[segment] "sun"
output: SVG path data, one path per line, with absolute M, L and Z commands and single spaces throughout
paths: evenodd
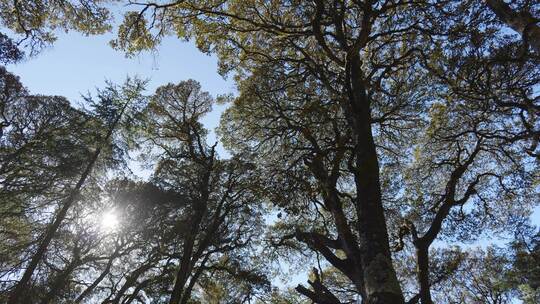
M 109 210 L 109 211 L 104 212 L 101 217 L 101 229 L 108 232 L 112 231 L 117 229 L 119 225 L 119 221 L 117 213 L 113 210 Z

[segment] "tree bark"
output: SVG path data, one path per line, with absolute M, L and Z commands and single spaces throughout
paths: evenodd
M 430 291 L 429 268 L 429 252 L 428 250 L 429 246 L 419 245 L 416 250 L 417 260 L 417 275 L 418 281 L 420 288 L 420 293 L 419 293 L 421 304 L 433 304 Z
M 186 240 L 186 244 L 184 245 L 184 249 L 182 255 L 180 266 L 177 272 L 175 281 L 171 295 L 170 299 L 169 304 L 178 304 L 182 301 L 184 288 L 188 278 L 191 271 L 191 267 L 192 263 L 191 256 L 193 252 L 194 240 L 194 236 L 189 238 L 189 240 Z
M 537 53 L 540 53 L 540 28 L 537 24 L 538 20 L 527 11 L 517 12 L 512 9 L 509 5 L 502 0 L 486 0 L 487 5 L 497 16 L 500 20 L 522 36 L 523 40 L 527 42 Z
M 210 174 L 212 170 L 214 153 L 212 151 L 211 155 L 211 159 L 208 159 L 209 165 L 204 168 L 208 171 L 204 174 L 201 186 L 201 198 L 199 202 L 202 205 L 196 206 L 196 213 L 192 225 L 192 229 L 188 235 L 184 245 L 180 266 L 178 269 L 169 304 L 179 304 L 185 301 L 184 299 L 190 296 L 183 291 L 193 267 L 194 262 L 192 258 L 194 250 L 196 236 L 199 232 L 201 223 L 207 211 L 207 207 L 209 195 Z
M 371 116 L 370 101 L 367 95 L 361 70 L 359 54 L 353 49 L 347 56 L 346 71 L 347 98 L 342 102 L 343 109 L 354 137 L 356 159 L 355 164 L 355 180 L 357 192 L 357 209 L 360 258 L 363 270 L 364 283 L 366 294 L 365 304 L 373 304 L 404 303 L 404 297 L 392 263 L 389 241 L 381 195 L 378 158 L 371 128 Z

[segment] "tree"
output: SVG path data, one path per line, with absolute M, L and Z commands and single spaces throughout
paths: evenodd
M 501 0 L 487 0 L 486 4 L 497 16 L 503 22 L 522 36 L 525 44 L 530 44 L 536 52 L 540 52 L 540 28 L 537 24 L 540 20 L 536 17 L 526 8 L 519 11 L 514 10 L 510 5 Z
M 125 205 L 156 206 L 148 216 L 155 221 L 129 230 L 145 241 L 147 233 L 164 244 L 141 245 L 117 259 L 109 255 L 107 265 L 86 289 L 104 303 L 141 302 L 148 296 L 172 303 L 194 301 L 249 300 L 265 282 L 265 274 L 252 270 L 252 239 L 248 228 L 257 212 L 244 209 L 263 197 L 277 218 L 268 232 L 270 246 L 276 247 L 276 255 L 317 257 L 317 264 L 308 281 L 309 287 L 300 284 L 295 290 L 315 303 L 340 303 L 360 299 L 365 303 L 432 303 L 440 298 L 446 284 L 461 281 L 454 296 L 462 301 L 505 301 L 515 294 L 515 288 L 490 280 L 510 263 L 498 254 L 462 253 L 451 245 L 472 242 L 492 232 L 515 232 L 538 203 L 539 82 L 538 53 L 529 52 L 529 46 L 536 50 L 536 7 L 529 1 L 515 1 L 508 5 L 498 1 L 239 1 L 174 1 L 133 3 L 134 11 L 128 12 L 112 45 L 131 54 L 156 47 L 166 34 L 194 40 L 202 51 L 219 55 L 221 72 L 234 74 L 240 93 L 223 117 L 220 133 L 235 157 L 221 161 L 207 142 L 199 118 L 210 110 L 211 100 L 193 81 L 160 87 L 148 108 L 145 123 L 124 133 L 128 136 L 140 131 L 158 162 L 150 184 L 125 183 L 118 188 L 134 201 Z M 83 19 L 75 14 L 45 14 L 44 18 L 35 18 L 42 2 L 20 5 L 16 2 L 0 6 L 3 23 L 37 41 L 45 41 L 60 19 L 66 27 L 96 33 L 106 28 L 106 10 L 97 2 L 83 2 Z M 58 287 L 76 272 L 80 246 L 77 242 L 57 248 L 67 257 L 47 279 L 44 295 L 63 293 Z M 170 201 L 158 202 L 146 196 L 151 193 L 175 193 L 176 213 L 168 210 Z M 517 271 L 528 296 L 535 297 L 534 274 Z M 106 104 L 96 112 L 115 121 L 118 111 Z M 61 12 L 80 12 L 71 2 L 62 2 Z M 514 265 L 534 257 L 533 251 L 521 252 Z M 474 270 L 474 276 L 464 277 L 462 264 Z M 229 288 L 239 278 L 252 284 Z M 494 268 L 480 269 L 480 263 L 494 261 Z M 154 225 L 161 225 L 169 229 L 158 231 Z M 142 221 L 134 213 L 133 224 Z M 230 215 L 240 213 L 240 222 Z
M 445 303 L 485 303 L 496 304 L 511 303 L 515 292 L 505 278 L 511 266 L 507 257 L 500 249 L 491 247 L 484 250 L 478 249 L 467 253 L 455 274 L 443 288 L 438 296 L 440 302 Z
M 101 301 L 105 303 L 124 303 L 141 302 L 148 297 L 173 303 L 184 303 L 200 299 L 210 290 L 210 281 L 229 290 L 220 300 L 245 302 L 268 288 L 269 283 L 265 274 L 253 268 L 255 245 L 261 230 L 261 213 L 253 165 L 237 157 L 221 161 L 215 153 L 215 146 L 208 145 L 205 138 L 206 132 L 198 120 L 211 109 L 214 99 L 193 80 L 159 88 L 147 107 L 141 91 L 143 83 L 137 80 L 129 81 L 122 87 L 112 86 L 98 92 L 98 99 L 85 98 L 91 110 L 85 112 L 73 109 L 63 97 L 30 96 L 14 76 L 4 71 L 2 114 L 2 201 L 2 232 L 8 242 L 2 245 L 2 298 L 6 301 L 43 303 Z M 139 182 L 118 178 L 110 180 L 109 175 L 119 174 L 118 164 L 125 161 L 127 150 L 146 147 L 151 157 L 144 161 L 156 170 L 149 182 Z M 111 211 L 121 226 L 105 228 L 101 222 Z M 45 208 L 54 211 L 53 215 L 39 215 Z M 20 286 L 31 286 L 31 291 L 20 292 Z M 14 287 L 13 278 L 18 279 Z
M 15 286 L 10 296 L 9 303 L 18 303 L 24 301 L 24 291 L 27 287 L 37 267 L 44 255 L 71 207 L 77 200 L 80 192 L 85 182 L 90 175 L 100 156 L 102 151 L 112 138 L 113 134 L 119 126 L 123 119 L 130 116 L 128 113 L 136 108 L 141 101 L 140 93 L 144 83 L 136 79 L 134 82 L 127 82 L 120 92 L 114 87 L 110 86 L 107 90 L 100 92 L 100 103 L 95 104 L 97 118 L 103 120 L 105 128 L 105 133 L 97 135 L 97 144 L 83 166 L 79 177 L 75 185 L 71 186 L 67 196 L 63 199 L 51 223 L 47 226 L 44 234 L 40 237 L 39 244 L 27 265 L 21 278 Z
M 66 99 L 56 96 L 30 95 L 15 76 L 2 68 L 0 72 L 0 84 L 2 88 L 2 95 L 0 103 L 1 117 L 0 148 L 0 178 L 1 188 L 0 193 L 2 238 L 6 241 L 2 248 L 2 279 L 14 278 L 19 275 L 28 259 L 26 255 L 35 245 L 37 234 L 41 234 L 43 227 L 41 223 L 48 220 L 43 210 L 54 209 L 58 200 L 64 199 L 66 195 L 65 187 L 72 187 L 73 180 L 82 169 L 85 161 L 91 153 L 88 148 L 94 134 L 87 126 L 92 123 L 90 117 L 81 111 L 72 108 Z
M 0 41 L 0 62 L 19 60 L 22 54 L 19 45 L 28 48 L 31 56 L 38 53 L 43 48 L 56 41 L 55 30 L 75 30 L 89 35 L 94 34 L 101 34 L 111 29 L 111 14 L 104 4 L 112 2 L 107 0 L 89 0 L 73 1 L 69 0 L 53 1 L 48 0 L 30 1 L 15 0 L 0 3 L 0 24 L 13 32 L 17 36 L 22 38 L 14 44 L 14 40 L 2 34 Z
M 440 4 L 427 2 L 339 2 L 288 3 L 249 1 L 204 2 L 196 1 L 162 3 L 142 3 L 141 10 L 127 14 L 114 46 L 131 52 L 155 46 L 163 35 L 172 33 L 184 38 L 194 38 L 201 50 L 219 54 L 221 72 L 235 71 L 241 94 L 224 120 L 224 132 L 238 148 L 261 155 L 257 159 L 286 192 L 282 197 L 270 196 L 295 216 L 313 219 L 319 211 L 322 226 L 296 227 L 295 237 L 323 256 L 352 281 L 366 303 L 401 303 L 404 299 L 391 259 L 390 244 L 387 222 L 396 228 L 404 220 L 403 234 L 411 234 L 417 255 L 421 303 L 431 303 L 429 269 L 429 247 L 450 225 L 445 225 L 453 218 L 458 219 L 465 203 L 481 206 L 493 201 L 495 193 L 524 204 L 528 196 L 533 193 L 534 164 L 518 147 L 531 137 L 516 136 L 505 142 L 505 126 L 510 125 L 502 111 L 486 109 L 477 108 L 464 97 L 450 93 L 448 82 L 441 81 L 430 67 L 447 54 L 449 61 L 442 61 L 443 67 L 452 67 L 452 61 L 460 58 L 459 48 L 472 54 L 481 48 L 472 48 L 478 39 L 487 43 L 515 39 L 504 37 L 504 30 L 482 11 L 483 3 L 447 1 Z M 532 90 L 538 78 L 512 78 L 502 74 L 485 74 L 504 86 L 498 88 L 505 94 L 513 91 L 508 85 L 514 81 L 522 90 L 523 99 L 535 109 L 537 101 Z M 427 174 L 404 176 L 415 167 L 414 148 L 422 159 L 417 166 Z M 468 214 L 468 220 L 501 208 L 489 207 Z M 401 188 L 396 183 L 401 179 L 411 183 L 411 187 Z M 417 192 L 417 197 L 401 196 L 403 190 Z M 509 64 L 519 73 L 528 70 L 517 64 Z M 466 79 L 472 74 L 461 69 L 458 76 Z M 327 299 L 315 298 L 304 292 L 316 302 L 327 303 Z M 495 221 L 485 218 L 486 227 Z M 475 69 L 470 60 L 465 67 Z M 413 148 L 408 139 L 419 145 Z M 517 174 L 505 177 L 514 169 Z M 292 197 L 298 200 L 277 200 Z M 536 114 L 531 118 L 536 126 Z
M 252 244 L 258 231 L 258 203 L 252 185 L 256 178 L 250 164 L 238 158 L 227 160 L 218 160 L 214 146 L 208 146 L 205 136 L 207 132 L 199 121 L 201 117 L 210 111 L 214 101 L 208 93 L 200 90 L 200 85 L 192 79 L 175 85 L 169 84 L 158 88 L 150 103 L 146 114 L 144 139 L 150 143 L 150 148 L 159 150 L 157 167 L 153 177 L 154 182 L 166 189 L 182 194 L 187 205 L 180 215 L 183 219 L 176 223 L 172 223 L 173 227 L 180 225 L 186 230 L 180 241 L 170 245 L 181 246 L 179 267 L 175 272 L 175 281 L 169 302 L 170 304 L 186 303 L 192 298 L 191 294 L 198 281 L 206 276 L 208 272 L 223 272 L 233 276 L 245 276 L 245 279 L 264 286 L 266 279 L 248 268 L 243 254 Z
M 136 182 L 128 180 L 118 180 L 110 182 L 101 201 L 109 202 L 109 210 L 113 210 L 122 224 L 115 233 L 118 237 L 131 240 L 116 248 L 104 268 L 95 274 L 95 278 L 77 298 L 77 302 L 90 297 L 102 303 L 122 303 L 143 302 L 145 298 L 171 303 L 186 303 L 203 299 L 212 289 L 211 285 L 222 286 L 229 282 L 228 292 L 221 300 L 242 302 L 268 287 L 268 282 L 265 276 L 251 267 L 252 251 L 259 232 L 260 214 L 256 195 L 252 186 L 255 181 L 250 164 L 239 159 L 221 160 L 215 155 L 214 148 L 206 143 L 205 136 L 206 132 L 198 120 L 209 111 L 214 101 L 209 94 L 200 90 L 200 85 L 194 81 L 185 81 L 177 85 L 169 84 L 158 89 L 145 110 L 136 132 L 142 147 L 148 148 L 146 162 L 150 166 L 155 166 L 155 170 L 149 182 Z
M 520 299 L 525 303 L 536 303 L 540 298 L 540 267 L 538 267 L 540 259 L 540 235 L 538 231 L 534 231 L 535 227 L 526 227 L 511 245 L 511 257 L 510 259 L 512 268 L 507 275 L 507 284 L 509 284 L 518 291 Z

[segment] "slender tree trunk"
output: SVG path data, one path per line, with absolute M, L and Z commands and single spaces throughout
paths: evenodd
M 332 208 L 330 208 L 338 232 L 341 239 L 342 248 L 350 259 L 351 266 L 351 270 L 354 274 L 352 280 L 359 293 L 363 295 L 366 294 L 363 270 L 360 259 L 361 259 L 361 248 L 359 251 L 358 242 L 348 225 L 348 221 L 341 207 L 342 202 L 340 201 L 335 187 L 327 189 L 328 194 L 326 197 L 326 201 L 333 203 L 329 204 Z
M 191 293 L 195 284 L 202 273 L 205 265 L 209 257 L 209 255 L 207 255 L 202 261 L 200 266 L 197 270 L 193 275 L 187 287 L 186 287 L 181 301 L 180 304 L 187 304 L 187 303 L 190 298 Z
M 37 250 L 30 261 L 21 279 L 17 284 L 9 299 L 9 303 L 13 304 L 24 303 L 23 295 L 33 274 L 39 263 L 45 254 L 49 245 L 66 216 L 68 211 L 75 201 L 80 192 L 82 186 L 88 177 L 100 154 L 102 148 L 98 148 L 95 152 L 76 185 L 57 214 L 52 224 L 50 225 L 41 241 Z
M 190 156 L 194 159 L 199 159 L 200 163 L 203 167 L 204 173 L 201 177 L 201 184 L 199 185 L 200 197 L 196 205 L 194 205 L 195 210 L 194 219 L 192 223 L 192 228 L 185 241 L 180 266 L 178 270 L 169 302 L 169 304 L 177 304 L 182 303 L 184 298 L 189 296 L 184 289 L 195 262 L 192 258 L 194 250 L 196 236 L 198 235 L 202 221 L 207 212 L 207 206 L 210 193 L 209 191 L 211 173 L 212 173 L 214 161 L 214 151 L 213 147 L 208 157 L 201 151 L 201 155 L 198 155 L 193 147 L 193 142 L 187 143 L 193 148 Z
M 117 293 L 113 300 L 106 300 L 101 303 L 112 303 L 117 304 L 121 303 L 122 298 L 129 289 L 137 285 L 137 281 L 141 275 L 152 268 L 155 261 L 153 257 L 149 257 L 149 260 L 144 264 L 139 267 L 127 276 L 125 278 L 125 282 Z
M 149 278 L 138 285 L 126 301 L 125 299 L 122 303 L 123 304 L 129 304 L 133 302 L 134 300 L 138 298 L 138 295 L 141 290 L 149 285 L 151 281 Z
M 192 258 L 194 250 L 195 242 L 195 238 L 199 231 L 201 222 L 203 218 L 206 211 L 206 206 L 204 206 L 204 209 L 198 210 L 194 221 L 192 230 L 188 236 L 188 238 L 185 242 L 180 265 L 179 269 L 178 269 L 169 304 L 179 304 L 183 302 L 185 298 L 189 296 L 184 289 L 188 279 L 193 267 L 194 262 Z
M 486 0 L 487 6 L 496 14 L 499 19 L 521 35 L 522 35 L 523 39 L 529 43 L 536 52 L 540 53 L 540 28 L 537 24 L 538 20 L 532 16 L 530 12 L 523 11 L 519 12 L 514 11 L 509 5 L 502 0 Z
M 357 209 L 360 258 L 362 265 L 366 295 L 365 304 L 375 304 L 404 303 L 404 299 L 396 273 L 392 263 L 389 240 L 382 201 L 379 174 L 379 165 L 371 127 L 371 113 L 370 105 L 361 71 L 360 59 L 358 54 L 354 53 L 347 56 L 346 76 L 348 97 L 342 104 L 349 125 L 354 136 L 356 163 L 355 181 L 357 190 Z
M 419 245 L 416 250 L 417 260 L 417 277 L 420 288 L 420 300 L 422 304 L 433 304 L 430 291 L 429 266 L 429 246 Z
M 89 176 L 95 165 L 101 153 L 103 145 L 108 141 L 126 109 L 129 102 L 126 102 L 123 106 L 120 112 L 108 130 L 106 136 L 99 144 L 74 188 L 71 190 L 69 195 L 64 202 L 60 210 L 56 215 L 53 221 L 46 231 L 35 253 L 32 257 L 29 264 L 25 270 L 21 279 L 16 285 L 8 301 L 9 304 L 24 304 L 23 295 L 32 277 L 35 270 L 45 254 L 49 245 L 66 216 L 68 211 L 78 198 L 83 185 Z
M 184 295 L 183 296 L 184 287 L 191 271 L 191 257 L 193 250 L 194 242 L 193 237 L 190 237 L 190 239 L 185 245 L 181 260 L 180 268 L 178 269 L 169 304 L 179 304 L 181 301 Z
M 81 303 L 83 299 L 87 297 L 101 282 L 109 272 L 111 267 L 114 260 L 113 256 L 108 262 L 105 268 L 101 273 L 99 277 L 89 286 L 78 296 L 74 303 Z

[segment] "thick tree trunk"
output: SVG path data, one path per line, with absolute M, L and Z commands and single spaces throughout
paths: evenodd
M 354 135 L 355 144 L 356 164 L 355 180 L 357 191 L 357 209 L 360 258 L 362 265 L 366 295 L 365 304 L 373 304 L 404 303 L 404 298 L 392 262 L 387 229 L 381 195 L 378 160 L 371 127 L 371 121 L 370 104 L 362 78 L 359 54 L 349 54 L 347 59 L 346 76 L 348 96 L 347 100 L 343 102 L 343 107 L 347 117 L 348 123 Z
M 538 20 L 528 12 L 516 12 L 506 3 L 502 0 L 486 0 L 486 3 L 491 10 L 496 14 L 499 19 L 521 35 L 522 35 L 523 39 L 529 43 L 536 52 L 540 53 L 540 28 L 537 24 Z

